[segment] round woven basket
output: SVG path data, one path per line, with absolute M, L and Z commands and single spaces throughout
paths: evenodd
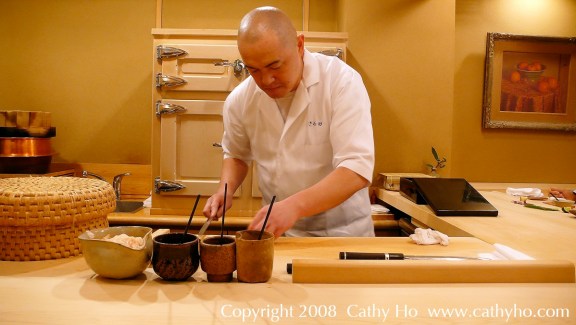
M 25 177 L 0 179 L 0 260 L 21 261 L 54 259 L 75 256 L 81 254 L 78 236 L 89 229 L 108 227 L 107 214 L 115 210 L 115 194 L 111 185 L 103 181 L 94 179 L 70 177 Z

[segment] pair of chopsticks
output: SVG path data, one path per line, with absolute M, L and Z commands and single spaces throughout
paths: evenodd
M 264 231 L 268 221 L 274 203 L 277 196 L 273 196 L 266 215 L 264 222 L 258 237 L 258 240 L 261 240 Z M 224 229 L 224 225 L 226 208 L 227 188 L 227 183 L 225 183 L 224 195 L 223 210 L 222 219 L 221 236 L 221 244 L 222 242 L 223 235 Z M 189 227 L 198 204 L 199 203 L 200 195 L 198 195 L 191 213 L 186 227 L 184 233 L 185 236 L 188 232 Z M 209 219 L 207 223 L 208 225 Z

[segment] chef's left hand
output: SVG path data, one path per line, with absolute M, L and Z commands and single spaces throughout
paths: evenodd
M 279 201 L 274 203 L 273 207 L 267 222 L 265 230 L 274 234 L 277 239 L 280 236 L 286 231 L 292 227 L 299 218 L 297 211 L 294 207 L 291 207 L 283 201 Z M 257 212 L 248 228 L 250 230 L 261 230 L 270 205 L 266 205 Z

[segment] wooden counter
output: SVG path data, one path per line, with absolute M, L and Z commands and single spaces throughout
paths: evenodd
M 499 213 L 497 217 L 437 217 L 428 205 L 418 205 L 403 197 L 399 193 L 381 189 L 377 195 L 382 201 L 407 214 L 421 223 L 451 236 L 472 236 L 491 244 L 500 243 L 520 251 L 537 259 L 564 259 L 576 264 L 576 216 L 558 211 L 546 211 L 528 208 L 511 202 L 515 199 L 500 191 L 479 191 L 485 198 L 498 209 Z M 551 207 L 538 201 L 529 201 L 534 204 Z
M 449 246 L 421 246 L 414 244 L 407 238 L 279 238 L 275 244 L 275 260 L 273 276 L 269 282 L 261 284 L 229 283 L 208 283 L 201 269 L 188 281 L 171 283 L 160 280 L 150 267 L 142 275 L 130 280 L 108 280 L 95 275 L 88 267 L 82 257 L 34 262 L 0 262 L 0 324 L 32 323 L 57 324 L 296 324 L 407 323 L 420 324 L 464 322 L 478 324 L 511 324 L 576 323 L 576 284 L 381 284 L 377 285 L 317 284 L 294 284 L 285 270 L 286 264 L 294 258 L 336 258 L 338 252 L 344 249 L 366 251 L 394 250 L 412 254 L 459 254 L 470 256 L 492 250 L 492 246 L 474 238 L 453 238 Z M 462 312 L 467 316 L 434 316 L 429 313 L 432 308 L 445 308 L 444 312 Z

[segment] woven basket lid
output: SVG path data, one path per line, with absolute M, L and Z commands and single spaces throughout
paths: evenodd
M 0 225 L 21 226 L 33 226 L 63 224 L 101 217 L 115 210 L 115 195 L 112 186 L 106 182 L 94 179 L 71 177 L 24 177 L 22 178 L 10 178 L 0 179 Z

